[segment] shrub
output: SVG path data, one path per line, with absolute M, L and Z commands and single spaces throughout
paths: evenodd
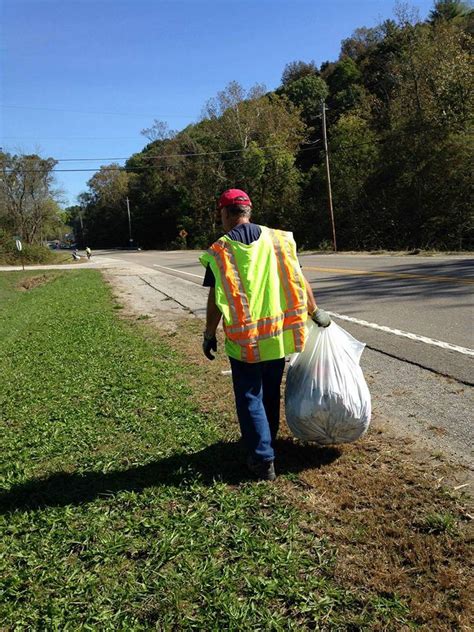
M 16 249 L 14 237 L 3 229 L 0 229 L 0 264 L 9 265 L 20 265 L 22 262 L 26 264 L 46 264 L 56 262 L 57 255 L 51 251 L 48 247 L 42 245 L 36 244 L 31 245 L 23 243 L 23 248 L 21 253 Z

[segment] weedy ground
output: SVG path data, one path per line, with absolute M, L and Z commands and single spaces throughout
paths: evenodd
M 1 534 L 0 569 L 2 592 L 0 623 L 3 629 L 184 630 L 468 630 L 471 623 L 468 598 L 470 585 L 468 522 L 462 498 L 440 487 L 428 471 L 416 465 L 402 440 L 389 442 L 375 430 L 353 446 L 325 448 L 297 444 L 284 430 L 277 446 L 279 478 L 275 484 L 253 482 L 243 469 L 244 452 L 238 440 L 230 380 L 220 373 L 229 367 L 221 356 L 210 367 L 200 355 L 200 322 L 184 318 L 174 335 L 163 331 L 149 315 L 122 311 L 98 272 L 77 270 L 39 274 L 10 272 L 0 276 L 0 421 L 2 425 Z
M 10 265 L 21 266 L 23 262 L 25 265 L 44 264 L 57 264 L 72 263 L 72 251 L 61 251 L 49 250 L 48 248 L 40 246 L 26 246 L 21 253 L 15 250 L 14 245 L 6 252 L 0 243 L 0 265 Z

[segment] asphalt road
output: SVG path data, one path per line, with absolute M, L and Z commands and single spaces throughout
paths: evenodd
M 367 255 L 320 255 L 302 254 L 300 260 L 303 270 L 313 288 L 318 304 L 325 309 L 338 314 L 395 330 L 399 330 L 446 344 L 445 348 L 417 339 L 408 339 L 396 333 L 379 330 L 373 327 L 346 321 L 339 321 L 342 326 L 371 348 L 396 358 L 453 378 L 466 384 L 474 384 L 473 355 L 450 347 L 474 349 L 474 258 L 463 256 L 435 256 L 431 257 Z M 203 270 L 197 259 L 199 252 L 182 251 L 112 252 L 103 253 L 179 277 L 200 285 L 203 277 Z

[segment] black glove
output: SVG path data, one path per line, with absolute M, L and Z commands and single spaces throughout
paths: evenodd
M 205 356 L 210 360 L 214 360 L 215 356 L 211 354 L 211 350 L 217 353 L 217 341 L 216 336 L 210 336 L 204 332 L 203 339 L 202 348 Z
M 311 316 L 312 320 L 320 327 L 328 327 L 332 322 L 330 317 L 328 313 L 318 307 Z

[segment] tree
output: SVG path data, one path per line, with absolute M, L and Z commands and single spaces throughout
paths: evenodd
M 287 86 L 293 82 L 308 76 L 319 76 L 319 71 L 314 61 L 306 62 L 300 60 L 291 62 L 286 65 L 282 73 L 281 82 L 283 86 Z
M 356 61 L 369 50 L 383 39 L 380 29 L 361 27 L 362 28 L 357 28 L 349 38 L 343 40 L 341 44 L 341 57 L 346 56 Z
M 451 20 L 465 17 L 472 12 L 472 8 L 465 2 L 461 0 L 436 0 L 434 7 L 430 12 L 429 17 L 431 21 L 435 23 L 444 20 Z
M 112 163 L 109 165 L 101 166 L 98 172 L 93 175 L 87 183 L 90 190 L 91 198 L 92 203 L 99 204 L 105 207 L 113 208 L 118 206 L 123 203 L 127 195 L 129 182 L 129 175 L 118 163 Z
M 94 174 L 88 182 L 89 192 L 80 195 L 80 205 L 81 211 L 76 213 L 75 230 L 76 236 L 86 237 L 92 246 L 109 246 L 128 243 L 128 224 L 126 200 L 129 191 L 130 175 L 116 163 L 101 166 L 98 172 Z
M 341 116 L 331 131 L 331 174 L 336 224 L 338 228 L 338 241 L 343 248 L 364 248 L 371 247 L 378 242 L 385 231 L 384 223 L 379 209 L 374 206 L 374 202 L 367 193 L 367 183 L 376 169 L 378 160 L 378 149 L 376 141 L 376 135 L 366 120 L 354 113 L 347 113 Z
M 159 140 L 171 139 L 178 133 L 174 130 L 170 130 L 168 124 L 165 122 L 155 119 L 153 123 L 149 128 L 145 128 L 141 130 L 141 134 L 147 138 L 152 142 Z
M 326 82 L 330 96 L 328 100 L 328 104 L 330 112 L 330 120 L 335 121 L 345 111 L 355 108 L 361 101 L 365 95 L 365 91 L 362 85 L 362 74 L 356 62 L 350 57 L 347 56 L 342 58 L 337 62 L 328 66 L 323 76 Z
M 40 243 L 51 229 L 53 225 L 61 225 L 57 200 L 58 192 L 53 189 L 54 182 L 53 169 L 58 162 L 51 158 L 44 159 L 35 154 L 29 155 L 13 155 L 0 151 L 0 167 L 1 171 L 0 190 L 0 224 L 5 228 L 18 235 L 28 244 Z
M 284 201 L 286 223 L 296 207 L 299 193 L 298 184 L 299 174 L 294 162 L 295 154 L 305 136 L 305 126 L 300 117 L 298 109 L 286 98 L 267 92 L 261 84 L 246 90 L 236 82 L 232 82 L 207 103 L 200 122 L 189 126 L 173 138 L 153 142 L 127 162 L 127 171 L 134 173 L 129 191 L 139 233 L 143 231 L 142 241 L 148 245 L 165 245 L 176 241 L 178 232 L 183 228 L 189 233 L 188 242 L 190 246 L 205 247 L 217 235 L 215 200 L 223 189 L 234 186 L 248 189 L 260 217 L 270 217 Z
M 227 109 L 220 108 L 220 116 L 208 121 L 205 129 L 206 136 L 210 135 L 214 148 L 220 150 L 220 155 L 208 158 L 207 162 L 213 164 L 213 178 L 208 180 L 208 185 L 204 189 L 207 193 L 200 203 L 196 198 L 195 208 L 202 204 L 207 209 L 213 209 L 207 215 L 213 223 L 215 200 L 219 192 L 228 187 L 235 186 L 246 189 L 252 197 L 257 217 L 262 218 L 268 217 L 280 207 L 286 208 L 285 222 L 291 215 L 291 210 L 297 203 L 299 192 L 295 183 L 298 179 L 298 172 L 294 164 L 295 153 L 305 137 L 306 129 L 297 109 L 285 98 L 274 94 L 258 96 L 259 91 L 252 91 L 249 99 L 245 92 L 236 90 L 236 86 L 232 85 L 233 100 L 226 99 Z M 191 132 L 194 137 L 197 131 L 203 144 L 201 133 L 205 130 L 199 125 Z M 242 97 L 239 102 L 236 97 L 238 93 Z M 195 189 L 192 196 L 196 197 L 197 193 Z
M 302 118 L 307 126 L 314 126 L 315 120 L 320 113 L 321 101 L 326 99 L 329 92 L 327 84 L 321 77 L 313 75 L 306 75 L 285 86 L 278 92 L 288 98 L 290 102 L 300 110 Z
M 394 80 L 395 87 L 389 107 L 391 112 L 392 125 L 398 125 L 400 121 L 409 121 L 416 126 L 421 124 L 445 127 L 464 127 L 471 118 L 474 107 L 474 77 L 472 73 L 472 46 L 474 39 L 448 22 L 442 22 L 430 28 L 425 25 L 405 28 L 401 42 L 401 50 L 388 69 Z

